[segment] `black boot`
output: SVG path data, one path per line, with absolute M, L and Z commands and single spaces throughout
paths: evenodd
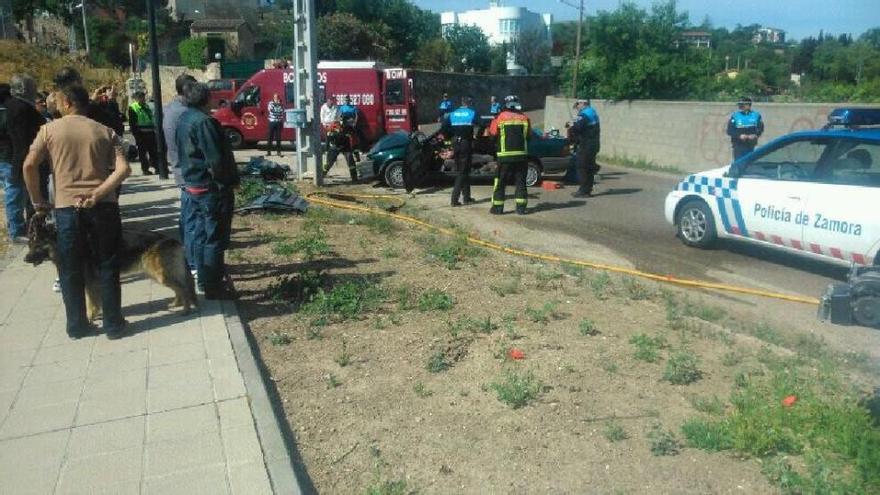
M 495 215 L 499 215 L 503 214 L 503 206 L 499 205 L 494 205 L 490 208 L 489 213 Z
M 527 213 L 526 206 L 522 205 L 517 205 L 516 208 L 516 214 L 519 215 L 526 215 Z

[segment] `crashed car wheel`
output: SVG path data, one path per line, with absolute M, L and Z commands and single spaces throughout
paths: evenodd
M 230 144 L 233 149 L 240 149 L 244 144 L 244 140 L 242 134 L 238 131 L 234 129 L 230 128 L 226 128 L 226 135 L 228 140 Z
M 717 239 L 717 234 L 712 213 L 708 206 L 702 200 L 693 200 L 682 206 L 679 212 L 676 224 L 679 237 L 683 243 L 689 246 L 703 248 L 709 248 Z
M 531 160 L 528 164 L 527 174 L 526 179 L 526 187 L 532 187 L 538 185 L 542 180 L 542 171 L 540 163 L 535 160 Z
M 404 172 L 404 164 L 400 161 L 394 161 L 385 168 L 384 174 L 384 181 L 389 187 L 397 189 L 405 187 L 403 172 Z

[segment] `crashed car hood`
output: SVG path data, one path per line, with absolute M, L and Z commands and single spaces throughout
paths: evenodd
M 400 131 L 381 137 L 367 153 L 371 155 L 391 149 L 405 147 L 409 142 L 409 134 L 403 131 Z

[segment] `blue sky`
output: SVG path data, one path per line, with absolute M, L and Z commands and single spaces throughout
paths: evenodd
M 797 39 L 816 34 L 821 30 L 835 34 L 850 33 L 857 36 L 872 27 L 880 27 L 880 0 L 678 0 L 679 9 L 689 11 L 691 21 L 699 24 L 707 14 L 714 26 L 734 27 L 737 23 L 745 25 L 755 23 L 785 29 L 789 37 Z M 505 0 L 502 4 L 512 6 L 525 6 L 531 10 L 552 13 L 555 20 L 577 19 L 577 10 L 562 4 L 555 0 Z M 411 0 L 417 5 L 435 11 L 464 10 L 488 7 L 488 0 Z M 595 14 L 597 10 L 614 10 L 620 0 L 586 0 L 585 4 L 588 14 Z M 636 4 L 648 8 L 654 2 L 650 0 L 635 0 Z M 572 4 L 579 0 L 570 0 Z

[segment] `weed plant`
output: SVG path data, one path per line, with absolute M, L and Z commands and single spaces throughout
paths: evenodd
M 651 337 L 645 334 L 637 334 L 630 338 L 629 342 L 635 347 L 635 352 L 634 356 L 636 359 L 652 363 L 657 362 L 660 358 L 660 350 L 666 347 L 666 339 L 660 335 Z
M 450 295 L 444 291 L 439 289 L 428 289 L 419 296 L 417 304 L 419 310 L 423 312 L 430 311 L 448 311 L 455 305 L 454 301 Z
M 499 380 L 490 384 L 490 388 L 495 391 L 498 400 L 508 405 L 514 409 L 518 409 L 527 405 L 539 396 L 543 387 L 539 380 L 536 379 L 532 372 L 518 373 L 514 371 L 508 370 Z
M 703 373 L 698 369 L 699 361 L 695 354 L 689 351 L 681 351 L 672 355 L 667 361 L 665 370 L 663 375 L 663 379 L 675 385 L 688 385 L 700 379 Z

